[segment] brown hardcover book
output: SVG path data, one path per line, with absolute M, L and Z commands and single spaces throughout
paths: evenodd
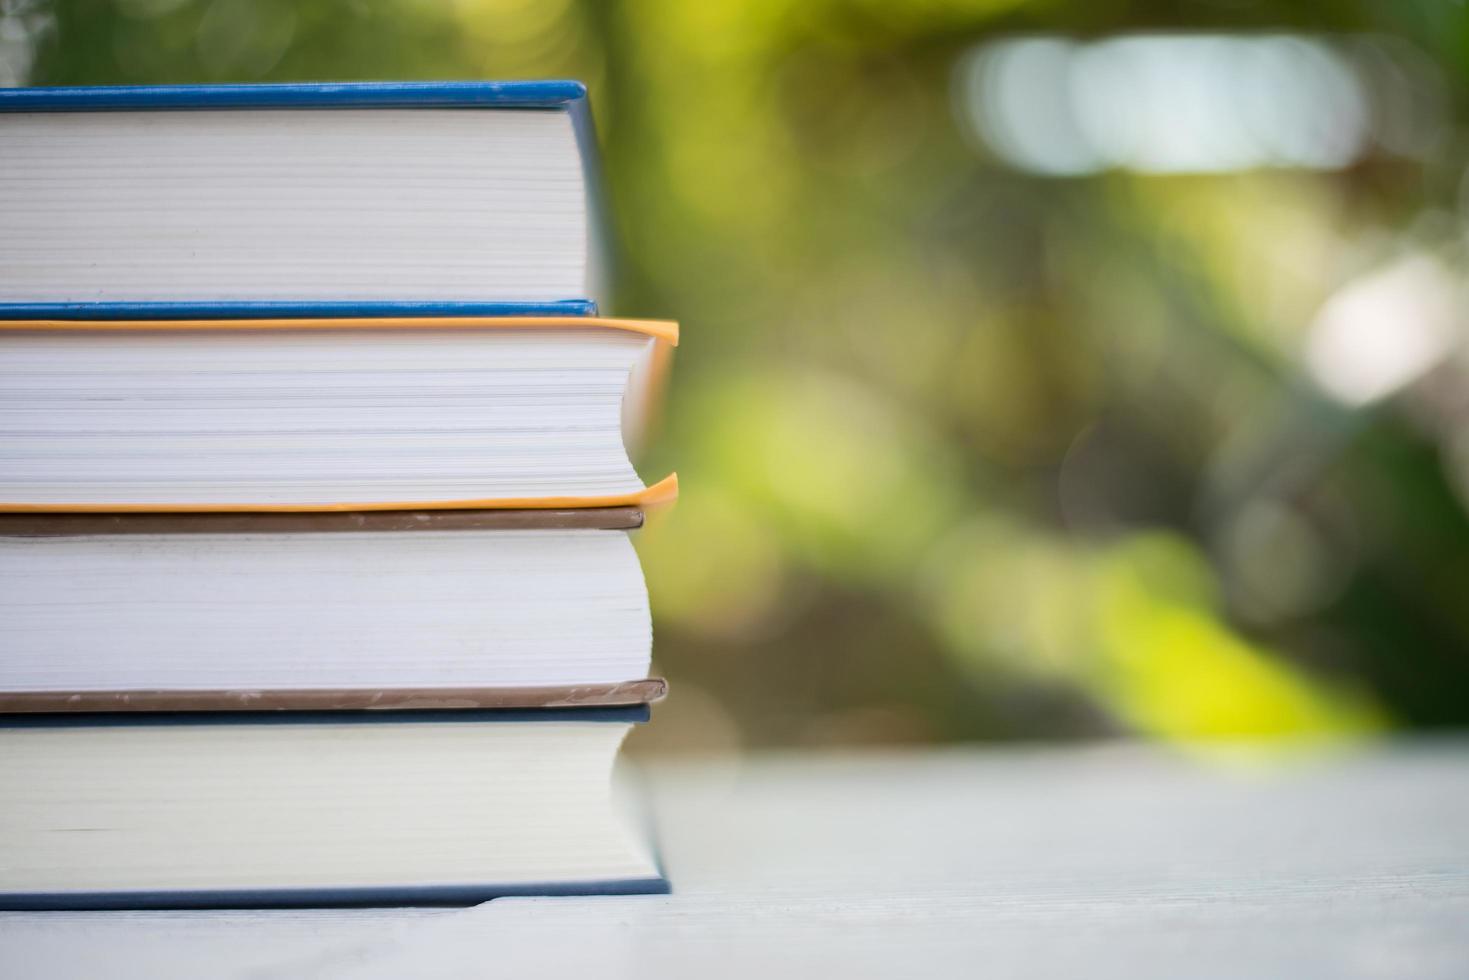
M 256 710 L 433 707 L 495 708 L 638 704 L 661 697 L 662 681 L 649 681 L 652 628 L 645 584 L 627 531 L 640 526 L 644 513 L 634 506 L 593 509 L 487 509 L 318 513 L 0 514 L 0 711 Z

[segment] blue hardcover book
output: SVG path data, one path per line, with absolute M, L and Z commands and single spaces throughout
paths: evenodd
M 611 770 L 618 746 L 632 724 L 647 719 L 646 705 L 625 708 L 567 709 L 0 716 L 0 782 L 6 797 L 0 812 L 0 909 L 238 908 L 473 903 L 501 896 L 663 893 L 669 890 L 652 851 L 612 789 Z
M 0 89 L 0 319 L 594 315 L 600 290 L 595 150 L 584 85 L 573 81 L 468 82 L 452 81 Z

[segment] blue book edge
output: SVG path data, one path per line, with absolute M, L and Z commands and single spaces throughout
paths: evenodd
M 664 876 L 648 878 L 512 884 L 473 884 L 281 889 L 240 889 L 183 891 L 125 891 L 82 893 L 0 893 L 0 911 L 79 911 L 232 909 L 419 906 L 464 906 L 504 897 L 545 897 L 655 895 L 672 893 L 670 883 Z
M 596 316 L 598 305 L 588 298 L 540 302 L 469 302 L 405 301 L 383 302 L 345 301 L 315 302 L 267 301 L 168 302 L 30 303 L 0 303 L 0 319 L 56 320 L 327 319 L 434 317 L 498 317 L 523 316 L 568 317 Z
M 381 81 L 111 86 L 46 86 L 0 89 L 0 112 L 114 111 L 168 109 L 293 108 L 491 107 L 533 109 L 565 109 L 586 99 L 587 89 L 578 81 L 557 79 L 504 81 Z

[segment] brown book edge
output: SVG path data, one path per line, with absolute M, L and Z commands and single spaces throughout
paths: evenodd
M 0 537 L 40 537 L 143 534 L 326 533 L 491 530 L 632 530 L 643 526 L 644 512 L 635 506 L 579 509 L 515 510 L 473 509 L 469 510 L 325 512 L 203 513 L 0 513 Z
M 559 708 L 647 704 L 661 700 L 667 694 L 667 682 L 660 677 L 612 684 L 490 688 L 305 689 L 249 690 L 149 690 L 77 692 L 0 692 L 0 713 L 24 714 L 45 713 L 119 712 L 342 711 L 377 710 L 541 708 Z

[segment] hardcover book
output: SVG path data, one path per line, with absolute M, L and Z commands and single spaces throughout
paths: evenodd
M 632 724 L 647 719 L 647 707 L 561 711 L 453 711 L 172 715 L 0 716 L 0 780 L 6 801 L 0 809 L 0 909 L 202 908 L 347 905 L 466 904 L 509 895 L 656 893 L 668 890 L 635 813 L 628 812 L 611 779 L 614 754 Z
M 645 487 L 630 459 L 644 430 L 678 327 L 668 322 L 575 317 L 310 319 L 0 322 L 0 511 L 250 511 L 651 506 L 673 497 L 674 478 Z
M 562 706 L 646 702 L 662 696 L 662 682 L 648 679 L 652 637 L 647 590 L 628 534 L 643 518 L 633 507 L 568 511 L 451 511 L 342 513 L 112 515 L 67 513 L 0 515 L 0 711 L 345 709 L 350 708 Z
M 595 150 L 584 86 L 574 81 L 515 82 L 397 82 L 0 89 L 0 207 L 7 229 L 0 241 L 0 317 L 163 317 L 594 314 L 600 290 Z

